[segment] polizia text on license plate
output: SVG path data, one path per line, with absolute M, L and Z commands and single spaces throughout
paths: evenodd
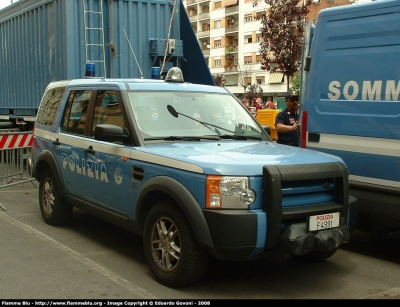
M 340 215 L 339 211 L 334 213 L 330 213 L 312 216 L 309 217 L 309 231 L 313 231 L 332 228 L 339 227 L 340 225 Z

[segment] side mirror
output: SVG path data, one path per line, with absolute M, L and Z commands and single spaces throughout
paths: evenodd
M 119 126 L 108 124 L 100 124 L 95 127 L 95 138 L 96 140 L 112 142 L 119 141 L 126 142 L 129 138 L 129 134 L 126 128 L 119 127 Z

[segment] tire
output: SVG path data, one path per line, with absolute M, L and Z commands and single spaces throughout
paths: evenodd
M 332 256 L 334 254 L 335 254 L 338 249 L 337 248 L 330 251 L 318 252 L 311 252 L 307 254 L 299 256 L 300 255 L 298 255 L 293 256 L 305 262 L 314 263 L 321 262 Z
M 150 210 L 145 222 L 143 237 L 143 244 L 145 257 L 151 271 L 155 277 L 160 283 L 169 287 L 176 288 L 187 286 L 196 282 L 202 278 L 207 267 L 209 256 L 208 251 L 197 243 L 187 220 L 182 212 L 175 206 L 169 202 L 161 201 Z
M 39 203 L 42 216 L 44 220 L 47 224 L 55 226 L 64 224 L 70 221 L 72 215 L 73 207 L 67 204 L 62 198 L 60 194 L 58 185 L 52 172 L 48 169 L 49 170 L 44 171 L 40 179 L 39 186 Z
M 32 158 L 28 158 L 27 160 L 26 158 L 25 165 L 26 169 L 28 173 L 28 176 L 32 178 L 34 178 L 34 171 L 33 160 Z

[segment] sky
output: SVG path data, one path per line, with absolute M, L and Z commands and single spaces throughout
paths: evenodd
M 0 0 L 0 9 L 2 9 L 7 6 L 11 4 L 12 2 L 14 3 L 18 1 L 19 0 L 11 0 L 13 1 L 9 0 Z

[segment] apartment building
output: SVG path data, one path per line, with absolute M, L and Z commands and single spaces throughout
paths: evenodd
M 280 96 L 281 98 L 287 90 L 287 79 L 282 72 L 273 72 L 261 70 L 262 57 L 259 51 L 262 38 L 260 30 L 261 22 L 254 17 L 267 9 L 264 2 L 260 1 L 257 7 L 253 7 L 252 0 L 185 0 L 184 4 L 193 29 L 197 37 L 211 72 L 214 76 L 218 74 L 224 76 L 226 82 L 225 86 L 239 97 L 244 94 L 248 85 L 257 84 L 262 88 L 264 102 L 267 97 L 273 97 L 275 104 Z M 353 4 L 359 1 L 372 1 L 370 0 L 313 0 L 308 18 L 316 22 L 319 10 L 329 7 Z

